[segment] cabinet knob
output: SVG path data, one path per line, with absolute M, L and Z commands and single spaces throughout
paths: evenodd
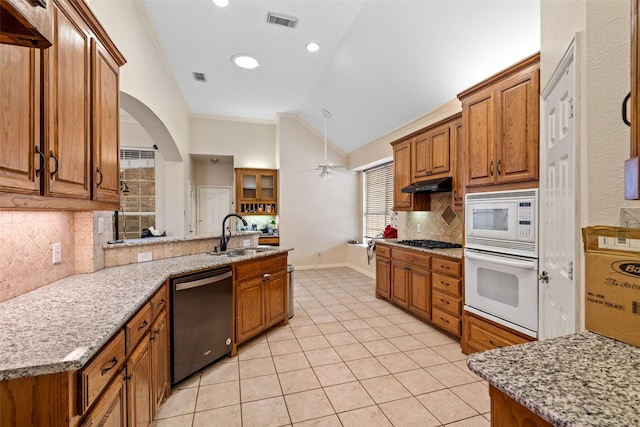
M 264 274 L 263 275 L 263 280 L 268 281 L 266 280 L 270 280 L 271 276 L 271 274 L 266 273 Z

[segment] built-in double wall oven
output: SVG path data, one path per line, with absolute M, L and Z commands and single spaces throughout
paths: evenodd
M 537 339 L 538 323 L 538 228 L 537 223 L 538 189 L 476 193 L 466 194 L 465 210 L 465 310 Z

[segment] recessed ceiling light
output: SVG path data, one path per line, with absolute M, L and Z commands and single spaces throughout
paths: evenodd
M 306 45 L 306 49 L 310 52 L 315 52 L 319 50 L 319 48 L 320 48 L 318 44 L 314 42 L 311 42 Z
M 232 57 L 232 62 L 236 65 L 241 68 L 248 69 L 253 69 L 257 68 L 261 65 L 256 58 L 250 55 L 246 54 L 237 54 Z
M 213 0 L 213 3 L 217 6 L 223 8 L 228 6 L 229 5 L 229 1 L 227 0 Z

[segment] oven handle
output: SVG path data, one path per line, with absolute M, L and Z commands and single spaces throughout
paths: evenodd
M 466 258 L 474 260 L 496 263 L 496 264 L 515 267 L 522 268 L 532 269 L 536 269 L 536 264 L 535 260 L 521 261 L 504 257 L 481 254 L 467 250 L 464 255 Z

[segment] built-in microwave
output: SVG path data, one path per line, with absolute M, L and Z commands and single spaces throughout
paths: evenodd
M 466 194 L 465 247 L 491 251 L 506 252 L 511 254 L 534 258 L 538 257 L 537 221 L 538 189 L 528 189 L 526 190 L 515 190 Z

